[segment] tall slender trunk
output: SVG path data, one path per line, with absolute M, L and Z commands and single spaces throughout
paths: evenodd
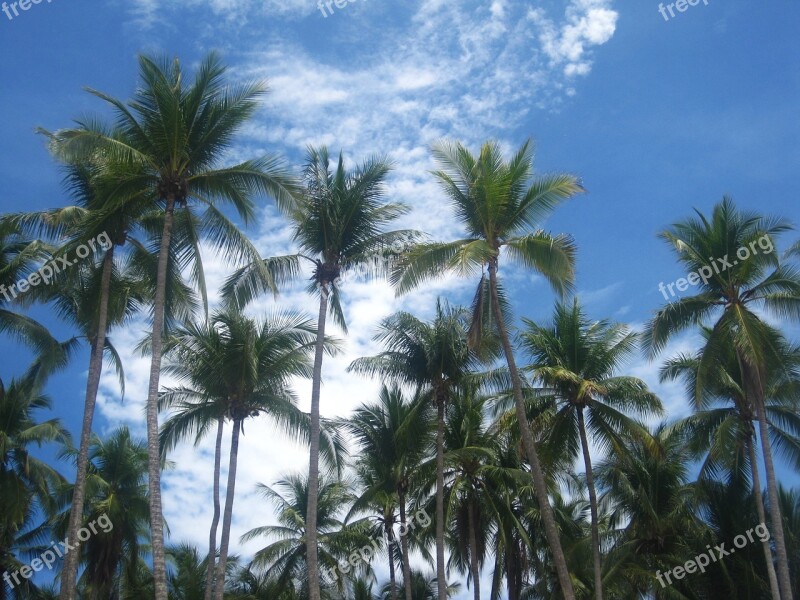
M 309 581 L 309 600 L 321 600 L 318 557 L 317 512 L 318 507 L 319 481 L 320 416 L 320 399 L 322 368 L 324 353 L 324 343 L 329 289 L 327 283 L 323 283 L 320 288 L 320 301 L 312 385 L 311 407 L 310 416 L 311 422 L 307 512 L 306 517 L 306 550 Z
M 480 571 L 478 559 L 478 548 L 476 532 L 477 524 L 477 520 L 475 508 L 475 502 L 474 498 L 470 498 L 468 508 L 469 545 L 470 561 L 470 566 L 473 583 L 473 592 L 474 600 L 480 600 Z
M 224 416 L 220 416 L 218 422 L 215 449 L 215 457 L 213 487 L 213 499 L 214 511 L 209 536 L 209 551 L 207 561 L 207 568 L 206 583 L 204 593 L 204 600 L 212 600 L 214 584 L 214 575 L 216 564 L 217 534 L 217 530 L 220 517 L 220 496 L 221 454 L 224 426 Z
M 96 336 L 92 342 L 80 443 L 77 461 L 76 476 L 69 521 L 68 538 L 71 542 L 78 541 L 78 532 L 82 525 L 85 500 L 86 482 L 93 420 L 102 369 L 107 327 L 110 284 L 113 267 L 114 246 L 111 246 L 105 253 L 102 266 L 101 285 Z M 72 600 L 75 596 L 79 554 L 77 551 L 66 554 L 61 577 L 60 600 Z
M 214 600 L 223 600 L 225 585 L 225 576 L 229 545 L 234 498 L 236 476 L 238 460 L 239 440 L 242 423 L 242 419 L 234 419 L 233 424 L 229 462 L 229 468 L 226 495 L 226 501 L 223 519 L 219 561 L 217 567 L 216 579 L 214 589 Z
M 520 573 L 521 567 L 519 563 L 519 546 L 517 542 L 513 537 L 512 532 L 508 531 L 507 533 L 508 539 L 513 543 L 513 549 L 507 549 L 506 568 L 506 576 L 507 582 L 508 600 L 519 600 L 521 592 L 521 580 Z
M 385 524 L 385 530 L 387 538 L 387 544 L 389 560 L 389 569 L 391 592 L 391 600 L 398 600 L 396 580 L 394 554 L 394 547 L 395 543 L 392 522 L 393 524 L 393 514 L 390 522 L 388 519 Z
M 746 398 L 756 410 L 756 416 L 758 423 L 766 472 L 770 517 L 772 528 L 772 536 L 775 542 L 777 561 L 777 569 L 778 583 L 782 600 L 792 600 L 793 596 L 792 592 L 788 558 L 786 547 L 777 483 L 776 479 L 766 412 L 765 391 L 761 369 L 749 361 L 742 351 L 737 348 L 736 353 L 745 387 Z
M 166 292 L 167 270 L 174 218 L 175 198 L 171 196 L 167 198 L 162 236 L 158 259 L 151 345 L 152 354 L 146 411 L 148 456 L 148 477 L 154 588 L 154 600 L 168 600 L 164 538 L 164 525 L 160 482 L 161 464 L 159 446 L 158 397 L 161 365 Z
M 401 541 L 402 563 L 404 583 L 405 593 L 405 600 L 412 600 L 412 587 L 410 565 L 407 536 L 408 530 L 406 523 L 406 509 L 405 504 L 406 500 L 404 491 L 400 491 L 398 495 L 400 512 L 401 529 L 401 533 L 405 532 L 407 534 L 401 536 Z
M 775 542 L 778 567 L 778 580 L 782 600 L 792 600 L 793 596 L 784 534 L 783 521 L 780 508 L 780 501 L 772 454 L 764 401 L 761 398 L 757 409 L 762 448 L 765 464 L 769 505 L 772 528 L 772 535 Z
M 598 522 L 598 510 L 596 492 L 591 459 L 585 425 L 584 412 L 584 408 L 580 406 L 577 413 L 579 429 L 582 447 L 587 484 L 590 502 L 591 518 L 591 532 L 594 572 L 595 600 L 603 600 L 602 583 L 602 563 L 600 549 Z
M 562 549 L 553 511 L 550 505 L 543 471 L 526 413 L 522 390 L 521 380 L 514 357 L 509 335 L 504 322 L 497 289 L 497 261 L 492 261 L 489 266 L 491 303 L 512 380 L 512 386 L 518 420 L 523 444 L 531 469 L 534 491 L 538 501 L 547 541 L 553 557 L 560 586 L 565 600 L 576 600 L 566 560 Z
M 756 454 L 753 441 L 754 437 L 754 433 L 750 433 L 746 442 L 751 466 L 753 490 L 755 498 L 757 511 L 760 523 L 766 524 L 766 518 Z M 772 600 L 781 600 L 777 578 L 773 562 L 769 540 L 762 542 L 770 587 Z
M 447 587 L 445 571 L 444 550 L 444 428 L 446 396 L 442 390 L 436 390 L 437 418 L 436 461 L 436 549 L 437 571 L 437 592 L 438 600 L 447 600 Z

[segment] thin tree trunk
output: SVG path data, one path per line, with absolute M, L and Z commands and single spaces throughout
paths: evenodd
M 598 510 L 596 493 L 591 459 L 585 425 L 584 412 L 583 407 L 578 407 L 577 415 L 585 468 L 587 484 L 590 502 L 591 518 L 591 533 L 593 557 L 595 594 L 596 600 L 603 600 L 602 583 L 602 565 L 600 547 L 598 524 Z
M 320 400 L 322 369 L 328 298 L 329 291 L 327 284 L 322 284 L 320 290 L 320 303 L 317 330 L 317 334 L 312 384 L 311 408 L 310 415 L 311 422 L 307 512 L 306 517 L 306 550 L 309 581 L 309 600 L 321 600 L 318 555 L 317 515 L 319 486 L 320 411 Z
M 79 451 L 77 460 L 76 477 L 71 506 L 68 533 L 69 542 L 78 542 L 78 532 L 82 525 L 85 500 L 86 482 L 93 420 L 102 369 L 107 327 L 110 284 L 113 267 L 114 246 L 111 246 L 104 255 L 101 278 L 101 292 L 98 310 L 97 332 L 95 338 L 92 342 Z M 75 596 L 79 554 L 78 552 L 66 553 L 61 579 L 59 600 L 73 600 Z
M 518 559 L 519 546 L 516 540 L 513 538 L 513 534 L 509 531 L 507 534 L 508 538 L 512 543 L 514 547 L 507 549 L 506 568 L 507 589 L 508 593 L 508 600 L 518 600 L 521 592 L 520 567 Z
M 469 503 L 468 510 L 470 558 L 470 566 L 473 583 L 473 592 L 474 600 L 480 600 L 480 570 L 478 560 L 478 548 L 476 532 L 477 524 L 475 510 L 475 502 L 473 498 L 470 498 Z
M 780 508 L 780 501 L 773 460 L 766 417 L 765 402 L 760 398 L 758 409 L 758 419 L 766 472 L 769 506 L 772 528 L 772 536 L 775 541 L 778 567 L 778 579 L 782 600 L 793 600 L 790 575 L 788 564 L 788 559 L 783 528 L 783 521 Z
M 162 353 L 162 339 L 164 323 L 167 269 L 174 217 L 175 198 L 170 195 L 167 199 L 162 236 L 158 259 L 151 346 L 152 354 L 146 411 L 148 455 L 148 476 L 152 553 L 155 600 L 168 600 L 166 573 L 166 561 L 164 543 L 164 527 L 160 480 L 161 468 L 159 445 L 158 398 Z
M 756 410 L 756 417 L 758 422 L 766 473 L 772 534 L 776 547 L 778 583 L 782 600 L 792 600 L 792 593 L 790 575 L 778 491 L 771 448 L 766 412 L 765 392 L 762 375 L 759 368 L 751 364 L 738 348 L 736 353 L 745 387 L 746 398 Z
M 385 524 L 385 531 L 386 531 L 388 546 L 389 566 L 391 597 L 392 600 L 398 600 L 396 580 L 394 556 L 394 544 L 395 546 L 393 528 L 388 520 Z
M 750 433 L 746 442 L 751 464 L 753 490 L 755 498 L 757 511 L 760 523 L 766 524 L 766 517 L 761 487 L 760 478 L 753 441 L 753 434 Z M 770 587 L 772 600 L 781 600 L 777 578 L 773 562 L 769 540 L 762 542 Z
M 443 390 L 436 390 L 437 418 L 436 459 L 436 548 L 437 570 L 437 590 L 438 600 L 447 600 L 447 585 L 445 572 L 444 549 L 444 439 L 445 399 Z
M 412 589 L 410 565 L 407 535 L 408 531 L 406 523 L 406 512 L 405 501 L 406 503 L 405 493 L 401 491 L 398 495 L 400 512 L 401 532 L 406 532 L 406 535 L 401 535 L 401 542 L 402 562 L 405 593 L 405 600 L 412 600 Z
M 229 468 L 226 495 L 226 501 L 223 519 L 219 561 L 217 567 L 216 579 L 214 589 L 214 600 L 223 600 L 225 585 L 225 576 L 229 545 L 235 489 L 236 476 L 238 460 L 239 440 L 242 423 L 241 419 L 235 419 L 233 425 L 229 462 Z
M 224 416 L 220 416 L 218 423 L 215 450 L 215 458 L 213 488 L 213 498 L 214 510 L 209 537 L 209 551 L 207 561 L 207 568 L 206 583 L 204 593 L 204 600 L 212 600 L 214 584 L 214 575 L 216 564 L 216 550 L 217 530 L 220 517 L 220 496 L 221 454 L 224 426 Z
M 544 474 L 527 417 L 524 403 L 521 380 L 513 354 L 513 350 L 503 317 L 497 290 L 497 262 L 491 262 L 489 267 L 491 303 L 512 380 L 512 386 L 518 420 L 523 444 L 531 469 L 534 491 L 538 501 L 547 541 L 553 557 L 560 586 L 565 600 L 576 600 L 568 568 L 561 544 L 552 508 L 549 502 Z

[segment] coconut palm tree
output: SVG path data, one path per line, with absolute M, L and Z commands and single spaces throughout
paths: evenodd
M 410 587 L 412 591 L 412 600 L 436 600 L 438 597 L 438 582 L 436 577 L 427 577 L 424 573 L 414 570 L 410 576 Z M 378 596 L 379 600 L 389 600 L 391 592 L 388 585 L 385 585 Z M 447 593 L 447 598 L 454 596 L 460 588 L 459 584 L 446 585 Z M 404 588 L 407 583 L 404 582 Z
M 357 485 L 364 491 L 356 498 L 344 520 L 348 523 L 354 514 L 367 513 L 362 521 L 371 523 L 370 536 L 374 539 L 386 537 L 385 547 L 388 560 L 389 582 L 393 589 L 392 600 L 397 600 L 398 594 L 396 571 L 397 563 L 403 564 L 403 557 L 398 550 L 394 528 L 398 523 L 397 507 L 398 501 L 395 489 L 389 486 L 380 472 L 373 473 L 363 467 L 358 469 L 357 476 Z
M 544 386 L 538 393 L 552 399 L 556 406 L 556 414 L 552 422 L 548 442 L 557 446 L 556 454 L 576 459 L 582 451 L 591 510 L 591 529 L 594 576 L 594 595 L 597 600 L 603 599 L 603 573 L 599 533 L 598 510 L 588 432 L 597 448 L 623 452 L 626 440 L 647 432 L 626 413 L 634 413 L 638 417 L 664 414 L 661 402 L 640 379 L 618 375 L 619 368 L 635 353 L 638 336 L 626 326 L 602 321 L 592 322 L 587 319 L 577 298 L 570 303 L 557 303 L 551 323 L 543 327 L 525 318 L 525 328 L 520 337 L 522 346 L 532 358 L 532 364 L 528 367 L 533 381 Z
M 401 384 L 414 386 L 418 394 L 426 397 L 436 406 L 437 414 L 436 453 L 436 533 L 438 590 L 441 598 L 446 598 L 446 583 L 444 553 L 445 516 L 444 505 L 444 436 L 446 407 L 456 387 L 466 382 L 472 368 L 479 364 L 477 355 L 470 350 L 468 343 L 468 324 L 466 312 L 462 309 L 452 308 L 439 301 L 436 308 L 436 315 L 432 322 L 426 323 L 408 313 L 400 312 L 383 320 L 374 339 L 382 344 L 386 350 L 376 356 L 360 358 L 353 362 L 347 370 L 372 376 L 379 376 Z
M 54 366 L 62 364 L 64 357 L 59 344 L 45 327 L 36 321 L 9 308 L 13 303 L 18 302 L 18 283 L 36 271 L 40 263 L 48 259 L 50 255 L 48 246 L 25 235 L 24 231 L 14 219 L 4 216 L 0 221 L 0 333 L 6 332 L 33 349 L 39 358 Z M 43 377 L 47 373 L 40 372 Z
M 487 418 L 489 397 L 480 395 L 471 386 L 466 386 L 455 395 L 447 413 L 444 437 L 445 462 L 448 473 L 445 495 L 446 514 L 445 522 L 452 524 L 452 534 L 448 537 L 454 541 L 450 560 L 460 571 L 468 573 L 475 600 L 481 600 L 481 566 L 487 555 L 487 541 L 491 528 L 505 517 L 503 503 L 505 499 L 501 491 L 508 482 L 508 474 L 499 463 L 499 439 Z
M 147 446 L 144 440 L 138 440 L 133 437 L 127 427 L 120 427 L 103 440 L 94 436 L 90 445 L 86 484 L 86 503 L 81 515 L 80 527 L 90 530 L 89 523 L 95 523 L 91 537 L 80 544 L 79 560 L 86 565 L 79 583 L 87 598 L 94 600 L 104 600 L 112 597 L 121 580 L 128 581 L 136 578 L 148 533 L 149 515 L 147 476 Z M 71 511 L 66 511 L 59 516 L 55 529 L 61 538 L 68 536 Z M 75 459 L 79 451 L 69 445 L 61 454 Z M 72 486 L 64 488 L 63 494 L 68 498 L 74 497 Z
M 399 508 L 401 529 L 408 531 L 406 515 L 408 496 L 415 474 L 424 460 L 430 439 L 430 411 L 432 404 L 424 397 L 419 396 L 408 401 L 398 387 L 389 388 L 384 385 L 381 389 L 377 403 L 361 406 L 343 423 L 356 442 L 359 450 L 355 468 L 366 488 L 352 508 L 358 509 L 365 504 L 378 502 L 387 496 L 396 496 L 396 503 Z M 405 587 L 405 600 L 411 600 L 411 590 L 409 550 L 407 535 L 401 535 L 402 570 Z M 390 581 L 394 585 L 394 537 L 391 523 L 387 527 L 390 565 Z M 396 600 L 396 589 L 394 589 L 392 600 Z M 389 521 L 384 516 L 384 525 Z
M 168 575 L 170 594 L 171 600 L 203 600 L 205 593 L 206 574 L 208 570 L 208 557 L 204 559 L 200 551 L 189 543 L 182 543 L 168 548 L 167 555 L 170 568 Z M 232 580 L 241 581 L 241 574 L 243 570 L 240 566 L 239 556 L 234 555 L 228 556 L 226 580 Z M 250 598 L 243 593 L 231 596 L 238 599 Z
M 385 231 L 386 227 L 407 210 L 404 205 L 384 202 L 385 184 L 391 166 L 384 158 L 372 157 L 353 170 L 346 169 L 341 152 L 334 170 L 326 147 L 308 149 L 304 172 L 305 194 L 290 214 L 295 241 L 299 247 L 299 254 L 260 261 L 234 273 L 225 286 L 225 295 L 241 307 L 257 294 L 269 289 L 268 283 L 294 277 L 299 271 L 301 259 L 307 261 L 313 270 L 309 291 L 320 295 L 319 312 L 311 400 L 311 417 L 312 423 L 309 480 L 314 482 L 319 476 L 319 450 L 320 398 L 324 339 L 329 309 L 336 323 L 346 332 L 346 322 L 340 299 L 341 277 L 365 262 L 372 262 L 370 268 L 381 271 L 381 265 L 371 260 L 379 253 L 389 254 L 392 244 L 406 240 L 411 233 L 406 231 Z M 315 519 L 317 489 L 313 485 L 309 487 L 307 535 L 310 600 L 320 600 Z
M 246 419 L 266 414 L 293 436 L 309 438 L 307 416 L 296 407 L 296 400 L 289 388 L 290 378 L 297 376 L 309 377 L 311 373 L 310 354 L 316 343 L 316 329 L 311 322 L 294 313 L 274 314 L 260 323 L 232 309 L 215 313 L 209 325 L 188 325 L 170 340 L 170 362 L 164 370 L 190 383 L 189 387 L 167 390 L 162 400 L 163 407 L 175 407 L 178 411 L 166 424 L 163 435 L 165 447 L 173 447 L 181 437 L 195 432 L 196 443 L 212 423 L 219 425 L 220 417 L 231 419 L 233 428 L 219 561 L 217 565 L 213 597 L 222 600 L 234 498 L 239 442 Z M 326 439 L 327 456 L 335 462 L 337 457 L 336 446 Z M 218 487 L 219 472 L 215 472 L 215 483 Z
M 195 237 L 202 233 L 232 261 L 255 262 L 259 254 L 240 230 L 219 209 L 220 202 L 232 205 L 244 222 L 248 222 L 254 214 L 253 197 L 260 193 L 272 196 L 283 209 L 293 203 L 294 182 L 276 158 L 266 157 L 232 165 L 221 164 L 234 135 L 255 112 L 265 89 L 262 84 L 226 85 L 225 68 L 216 55 L 210 54 L 198 67 L 193 82 L 185 77 L 180 62 L 139 57 L 140 84 L 132 100 L 127 103 L 95 90 L 89 90 L 110 106 L 115 113 L 116 125 L 114 130 L 94 120 L 80 121 L 77 128 L 55 132 L 52 145 L 58 156 L 70 162 L 83 162 L 94 156 L 102 156 L 115 185 L 108 187 L 109 208 L 146 200 L 164 210 L 160 241 L 154 299 L 151 344 L 152 356 L 147 406 L 150 493 L 155 595 L 156 600 L 167 600 L 167 590 L 160 485 L 160 463 L 157 404 L 165 317 L 166 285 L 176 209 L 193 210 L 195 204 L 205 207 Z
M 51 401 L 41 393 L 42 380 L 35 366 L 22 377 L 13 380 L 6 386 L 0 379 L 0 507 L 0 572 L 12 574 L 22 566 L 14 554 L 14 549 L 46 540 L 47 529 L 34 526 L 41 513 L 46 516 L 56 511 L 57 490 L 64 481 L 55 470 L 30 453 L 34 446 L 41 446 L 50 442 L 63 443 L 68 441 L 69 435 L 56 418 L 39 422 L 37 412 L 51 409 Z M 0 587 L 0 600 L 5 600 L 9 591 L 5 580 Z
M 276 580 L 283 590 L 293 589 L 303 593 L 302 597 L 308 598 L 307 537 L 309 532 L 306 522 L 308 495 L 308 481 L 305 476 L 291 475 L 280 480 L 272 487 L 259 483 L 258 493 L 275 506 L 278 524 L 258 527 L 247 532 L 241 537 L 242 542 L 264 537 L 276 540 L 255 553 L 251 567 L 263 571 L 267 578 Z M 333 575 L 331 579 L 324 578 L 325 589 L 343 591 L 345 575 L 338 570 L 355 549 L 373 543 L 364 521 L 355 526 L 345 525 L 339 518 L 342 508 L 355 500 L 347 483 L 325 477 L 318 482 L 319 489 L 316 522 L 319 529 L 319 558 L 322 568 Z M 368 572 L 369 565 L 362 561 L 358 570 Z
M 465 275 L 482 272 L 474 303 L 473 344 L 484 330 L 497 330 L 509 368 L 517 415 L 538 501 L 542 507 L 546 536 L 551 547 L 565 600 L 575 600 L 572 585 L 553 516 L 548 503 L 546 484 L 530 425 L 526 422 L 522 380 L 518 371 L 508 330 L 507 314 L 501 301 L 497 275 L 502 250 L 510 261 L 541 273 L 559 294 L 568 289 L 574 275 L 574 244 L 568 236 L 553 236 L 539 229 L 541 221 L 559 204 L 583 190 L 578 180 L 570 175 L 533 176 L 532 144 L 527 141 L 509 161 L 504 160 L 499 144 L 487 141 L 477 157 L 460 143 L 443 142 L 435 146 L 433 153 L 441 168 L 435 174 L 465 231 L 465 238 L 450 242 L 421 244 L 405 254 L 393 277 L 398 293 L 404 293 L 426 281 L 449 271 Z M 484 268 L 488 270 L 488 282 L 483 273 Z
M 104 356 L 108 356 L 116 368 L 124 396 L 124 371 L 115 349 L 108 339 L 109 331 L 123 324 L 153 298 L 158 262 L 136 237 L 151 230 L 156 238 L 160 233 L 164 214 L 154 209 L 150 201 L 133 201 L 109 209 L 102 201 L 111 202 L 102 189 L 114 184 L 96 164 L 66 165 L 66 186 L 77 202 L 75 206 L 6 216 L 32 235 L 44 237 L 58 248 L 57 254 L 74 258 L 78 246 L 92 247 L 89 257 L 54 277 L 52 284 L 35 288 L 30 293 L 31 299 L 54 304 L 60 318 L 74 326 L 89 343 L 90 353 L 85 402 L 77 466 L 69 536 L 74 539 L 80 527 L 93 419 Z M 166 292 L 166 322 L 189 317 L 196 309 L 195 293 L 182 280 L 182 269 L 188 265 L 174 256 L 193 243 L 183 243 L 195 228 L 181 215 L 176 220 L 176 230 L 172 237 Z M 61 579 L 61 599 L 67 599 L 76 590 L 77 556 L 73 553 L 66 556 Z M 124 258 L 119 252 L 127 245 L 132 249 Z M 202 280 L 195 280 L 201 294 L 205 296 Z M 191 260 L 199 254 L 183 251 Z
M 713 207 L 710 219 L 698 212 L 696 217 L 673 224 L 660 235 L 672 248 L 689 275 L 688 282 L 698 286 L 698 293 L 681 298 L 658 311 L 648 324 L 644 338 L 651 357 L 657 354 L 675 334 L 710 320 L 712 332 L 705 345 L 697 376 L 697 392 L 702 393 L 717 356 L 729 345 L 734 349 L 742 372 L 742 379 L 748 401 L 755 408 L 765 465 L 771 522 L 774 530 L 780 592 L 784 600 L 792 599 L 787 550 L 782 529 L 777 484 L 765 408 L 767 372 L 770 364 L 780 364 L 774 333 L 764 322 L 756 311 L 764 310 L 781 318 L 799 319 L 800 315 L 800 270 L 790 265 L 781 265 L 776 250 L 776 237 L 791 228 L 786 221 L 739 211 L 729 197 Z
M 722 472 L 748 474 L 752 479 L 752 487 L 759 523 L 767 523 L 757 459 L 755 452 L 757 441 L 754 424 L 755 410 L 746 395 L 741 368 L 732 345 L 728 346 L 714 359 L 704 390 L 696 390 L 697 376 L 703 356 L 702 350 L 694 354 L 680 354 L 667 361 L 661 369 L 660 376 L 662 381 L 680 379 L 685 383 L 688 397 L 693 400 L 694 414 L 682 420 L 675 426 L 684 431 L 691 448 L 696 454 L 705 456 L 700 473 L 701 477 L 715 478 Z M 783 454 L 798 464 L 800 424 L 795 405 L 800 383 L 796 376 L 787 377 L 786 367 L 794 363 L 796 369 L 800 355 L 797 348 L 783 341 L 778 344 L 784 357 L 781 366 L 771 365 L 767 373 L 765 410 L 771 438 Z M 762 543 L 772 597 L 779 600 L 780 594 L 769 541 Z M 704 338 L 708 339 L 713 332 L 703 329 Z
M 635 437 L 628 441 L 627 452 L 611 454 L 596 467 L 598 485 L 612 504 L 609 526 L 621 528 L 615 546 L 607 558 L 610 568 L 621 572 L 631 588 L 626 597 L 637 597 L 642 594 L 655 593 L 656 599 L 681 598 L 674 593 L 685 593 L 686 582 L 675 581 L 672 587 L 662 588 L 657 581 L 658 572 L 666 572 L 697 554 L 706 544 L 697 547 L 696 541 L 704 527 L 698 516 L 699 511 L 695 505 L 694 487 L 689 480 L 690 455 L 683 436 L 661 424 L 650 437 Z
M 91 347 L 83 418 L 68 537 L 76 539 L 83 515 L 88 458 L 96 400 L 105 356 L 109 357 L 116 368 L 124 396 L 124 372 L 117 353 L 107 336 L 110 330 L 124 323 L 138 312 L 147 299 L 147 285 L 131 271 L 115 261 L 115 249 L 124 245 L 137 218 L 149 207 L 131 203 L 122 209 L 108 214 L 98 203 L 97 187 L 103 184 L 97 175 L 98 169 L 87 165 L 71 165 L 67 167 L 66 183 L 78 205 L 35 213 L 24 213 L 12 217 L 20 226 L 60 242 L 59 255 L 74 256 L 77 248 L 94 242 L 88 259 L 55 276 L 52 284 L 33 289 L 31 296 L 35 299 L 54 304 L 60 318 L 74 326 Z M 61 580 L 61 598 L 69 598 L 76 586 L 78 555 L 74 553 L 66 555 Z

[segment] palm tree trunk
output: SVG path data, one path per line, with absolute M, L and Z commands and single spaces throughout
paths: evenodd
M 492 261 L 489 266 L 491 303 L 512 380 L 512 386 L 517 416 L 524 448 L 530 464 L 534 490 L 539 506 L 546 536 L 554 561 L 560 586 L 565 600 L 576 600 L 566 560 L 562 549 L 553 511 L 548 499 L 547 488 L 542 467 L 527 418 L 522 391 L 521 379 L 516 364 L 508 332 L 505 326 L 497 290 L 497 261 Z
M 389 568 L 391 596 L 391 600 L 398 600 L 395 569 L 394 554 L 394 545 L 395 545 L 392 525 L 387 520 L 385 524 L 385 528 L 387 539 L 387 544 L 389 560 Z M 392 516 L 392 522 L 393 520 L 393 514 Z
M 220 517 L 220 497 L 221 453 L 224 425 L 224 416 L 219 416 L 215 449 L 215 458 L 213 488 L 213 498 L 214 510 L 209 537 L 209 551 L 207 561 L 207 568 L 206 583 L 204 593 L 204 600 L 212 600 L 214 581 L 214 575 L 216 563 L 216 550 L 217 530 Z
M 234 498 L 239 445 L 239 438 L 242 425 L 242 419 L 235 419 L 233 425 L 229 462 L 229 467 L 225 508 L 223 519 L 219 561 L 217 567 L 216 581 L 214 588 L 214 600 L 223 600 L 225 584 L 225 576 L 229 545 Z
M 148 455 L 148 474 L 151 538 L 155 600 L 168 600 L 164 538 L 164 528 L 160 481 L 161 465 L 159 446 L 158 398 L 162 353 L 162 341 L 165 307 L 167 270 L 174 217 L 175 198 L 171 196 L 167 198 L 162 236 L 158 260 L 151 345 L 152 354 L 146 411 Z
M 770 515 L 772 527 L 772 536 L 775 541 L 778 567 L 778 574 L 779 586 L 782 600 L 792 600 L 793 596 L 784 534 L 783 521 L 780 508 L 780 501 L 772 454 L 764 401 L 760 397 L 757 415 L 765 464 Z
M 405 600 L 412 600 L 412 585 L 411 578 L 409 554 L 407 536 L 408 530 L 406 524 L 406 509 L 405 504 L 406 500 L 404 492 L 400 491 L 398 495 L 400 512 L 401 532 L 406 532 L 406 535 L 401 536 L 402 565 L 403 571 L 405 594 Z
M 77 461 L 76 477 L 71 506 L 67 538 L 72 541 L 78 540 L 78 532 L 82 525 L 85 500 L 86 482 L 93 420 L 102 369 L 107 327 L 110 284 L 113 267 L 114 246 L 112 246 L 105 252 L 101 277 L 101 292 L 98 311 L 97 333 L 92 342 L 80 443 Z M 63 569 L 59 598 L 63 600 L 71 600 L 75 597 L 79 552 L 66 553 Z
M 766 523 L 766 517 L 761 487 L 760 478 L 753 441 L 753 433 L 749 434 L 746 442 L 751 465 L 753 489 L 756 503 L 757 512 L 760 523 Z M 762 542 L 770 586 L 772 600 L 781 600 L 777 578 L 773 562 L 769 540 Z
M 598 510 L 596 492 L 594 481 L 592 465 L 585 425 L 584 413 L 584 409 L 581 405 L 577 412 L 579 429 L 583 453 L 587 484 L 590 502 L 591 518 L 591 534 L 594 569 L 594 576 L 595 596 L 596 600 L 603 600 L 602 583 L 602 566 L 600 548 L 598 524 Z
M 473 583 L 473 592 L 474 600 L 480 600 L 480 570 L 478 562 L 478 549 L 476 533 L 476 526 L 477 528 L 475 509 L 475 502 L 473 498 L 469 499 L 468 514 L 470 566 Z
M 447 600 L 447 587 L 445 571 L 444 548 L 444 433 L 445 405 L 446 399 L 443 391 L 436 390 L 437 418 L 436 461 L 436 549 L 437 571 L 437 592 L 438 600 Z
M 321 381 L 328 298 L 328 284 L 323 283 L 320 287 L 320 302 L 313 373 L 310 417 L 311 421 L 307 512 L 306 517 L 306 551 L 309 582 L 309 600 L 321 600 L 321 596 L 319 576 L 317 520 L 319 485 L 320 414 L 320 401 Z
M 521 589 L 522 585 L 520 573 L 521 567 L 519 560 L 519 545 L 516 540 L 511 536 L 513 535 L 510 531 L 506 533 L 514 548 L 507 549 L 506 568 L 506 575 L 508 596 L 508 600 L 519 600 L 521 593 Z

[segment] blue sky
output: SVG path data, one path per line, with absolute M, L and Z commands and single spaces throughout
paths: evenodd
M 561 206 L 546 225 L 549 230 L 573 234 L 579 246 L 578 289 L 592 316 L 642 325 L 663 300 L 657 284 L 685 276 L 656 232 L 697 208 L 706 211 L 726 193 L 744 207 L 800 221 L 800 210 L 789 178 L 800 170 L 800 56 L 796 32 L 800 19 L 800 4 L 790 1 L 708 0 L 665 21 L 653 0 L 482 1 L 406 0 L 355 0 L 324 18 L 313 0 L 128 0 L 124 1 L 46 0 L 10 20 L 0 12 L 0 124 L 0 212 L 37 209 L 66 204 L 59 172 L 33 129 L 67 127 L 73 118 L 105 109 L 81 88 L 88 85 L 125 99 L 136 83 L 136 56 L 138 52 L 175 54 L 189 68 L 212 48 L 222 53 L 234 79 L 266 78 L 271 90 L 260 113 L 240 136 L 229 160 L 275 152 L 298 164 L 306 144 L 327 144 L 354 162 L 374 153 L 389 155 L 396 165 L 388 193 L 414 207 L 404 223 L 446 240 L 458 232 L 430 175 L 429 144 L 444 137 L 458 139 L 474 148 L 488 138 L 498 139 L 509 152 L 532 136 L 536 142 L 538 171 L 569 171 L 580 175 L 589 193 Z M 375 386 L 342 373 L 350 359 L 375 350 L 369 338 L 377 320 L 402 307 L 427 316 L 438 293 L 464 302 L 473 284 L 451 280 L 433 284 L 411 298 L 396 299 L 385 283 L 352 284 L 347 303 L 353 325 L 346 356 L 327 362 L 323 412 L 341 415 L 374 394 Z M 285 470 L 304 468 L 304 450 L 283 441 L 263 423 L 247 431 L 237 492 L 238 513 L 233 536 L 271 519 L 271 511 L 253 496 L 255 482 L 271 483 Z M 175 538 L 203 544 L 211 463 L 208 446 L 179 450 L 174 457 L 180 466 L 166 477 L 165 508 Z M 97 424 L 101 432 L 124 422 L 143 434 L 142 403 L 145 396 L 147 362 L 131 350 L 147 327 L 140 321 L 113 336 L 126 355 L 128 395 L 122 404 L 112 375 L 104 378 Z M 87 358 L 82 355 L 49 388 L 58 415 L 77 434 Z M 518 313 L 537 320 L 550 314 L 554 296 L 539 278 L 506 269 Z M 289 250 L 288 233 L 270 205 L 263 201 L 259 220 L 249 231 L 265 255 Z M 676 386 L 656 386 L 657 365 L 638 360 L 630 369 L 656 387 L 674 417 L 686 412 L 686 402 Z M 0 339 L 4 379 L 21 371 L 29 357 L 6 339 Z M 230 269 L 222 258 L 208 253 L 209 287 L 214 287 Z M 300 306 L 313 314 L 313 303 L 298 290 L 290 290 L 280 304 Z M 40 307 L 33 312 L 64 336 L 71 334 Z M 668 351 L 692 348 L 692 337 L 681 337 Z M 275 306 L 266 299 L 252 308 L 258 313 Z M 299 381 L 298 392 L 306 399 L 311 386 Z M 784 479 L 798 483 L 797 474 L 784 470 Z

